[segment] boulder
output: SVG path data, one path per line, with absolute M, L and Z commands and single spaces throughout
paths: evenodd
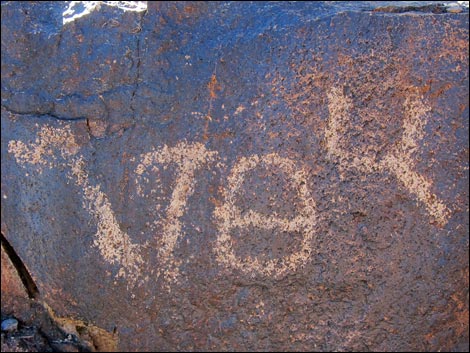
M 75 335 L 84 332 L 91 337 L 96 349 L 138 350 L 391 351 L 424 351 L 457 349 L 468 342 L 469 125 L 468 8 L 450 12 L 442 5 L 410 6 L 398 11 L 387 2 L 374 10 L 368 1 L 342 5 L 335 2 L 148 2 L 71 2 L 31 2 L 2 2 L 1 230 L 34 279 L 39 299 L 62 326 Z

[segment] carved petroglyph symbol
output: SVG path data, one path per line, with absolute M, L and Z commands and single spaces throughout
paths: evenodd
M 26 163 L 34 165 L 39 174 L 43 174 L 43 169 L 57 168 L 65 160 L 72 157 L 78 152 L 79 148 L 71 134 L 70 129 L 57 129 L 44 125 L 38 133 L 34 143 L 27 144 L 22 141 L 16 140 L 9 141 L 8 148 L 9 153 L 13 154 L 18 163 L 24 167 Z M 57 149 L 58 147 L 61 155 L 57 156 Z M 44 158 L 46 156 L 49 158 Z
M 46 125 L 39 132 L 35 143 L 27 145 L 20 141 L 9 141 L 9 151 L 24 168 L 26 163 L 37 165 L 41 174 L 43 167 L 68 167 L 70 171 L 66 176 L 83 190 L 83 206 L 95 219 L 97 229 L 96 238 L 94 244 L 108 263 L 119 265 L 118 277 L 125 277 L 131 285 L 138 285 L 149 281 L 149 276 L 143 277 L 144 269 L 144 262 L 141 255 L 143 245 L 134 244 L 127 233 L 121 230 L 108 198 L 99 185 L 94 185 L 90 183 L 83 156 L 78 155 L 78 146 L 70 129 L 70 124 L 60 128 L 54 128 Z M 171 255 L 181 235 L 181 224 L 180 219 L 184 212 L 187 200 L 194 190 L 195 179 L 194 175 L 195 171 L 206 163 L 214 160 L 217 152 L 207 151 L 203 145 L 198 143 L 192 144 L 181 142 L 176 146 L 171 148 L 165 145 L 159 150 L 143 154 L 140 159 L 141 163 L 136 167 L 137 182 L 141 179 L 142 175 L 149 167 L 156 168 L 154 164 L 166 164 L 175 163 L 178 167 L 176 181 L 167 213 L 166 219 L 154 221 L 152 229 L 162 229 L 159 245 L 159 259 L 162 264 L 163 269 L 157 271 L 157 276 L 163 275 L 166 282 L 175 281 L 179 274 L 177 266 L 181 264 Z M 46 155 L 54 162 L 47 162 Z M 61 160 L 55 155 L 60 152 Z
M 316 220 L 315 202 L 307 186 L 307 172 L 296 163 L 275 153 L 264 155 L 254 155 L 241 158 L 234 166 L 228 178 L 228 189 L 224 191 L 224 204 L 215 207 L 214 213 L 216 225 L 219 231 L 215 247 L 216 259 L 221 265 L 236 269 L 248 275 L 254 276 L 258 274 L 280 278 L 291 271 L 295 271 L 309 260 L 315 233 Z M 84 157 L 79 154 L 80 147 L 76 142 L 69 123 L 62 122 L 60 127 L 42 126 L 34 142 L 29 144 L 16 140 L 9 141 L 8 150 L 22 167 L 32 164 L 40 175 L 45 168 L 68 168 L 67 178 L 83 190 L 82 204 L 96 222 L 96 233 L 94 244 L 99 250 L 105 261 L 120 267 L 116 276 L 125 278 L 129 286 L 141 285 L 150 280 L 142 255 L 148 244 L 134 244 L 126 232 L 122 231 L 108 198 L 99 185 L 91 182 Z M 333 87 L 328 94 L 328 107 L 330 115 L 325 132 L 326 149 L 331 160 L 348 160 L 348 165 L 341 163 L 337 166 L 341 175 L 350 167 L 364 173 L 379 172 L 393 173 L 400 182 L 419 202 L 424 204 L 428 213 L 441 225 L 447 224 L 450 212 L 446 205 L 431 192 L 431 183 L 415 171 L 412 157 L 418 147 L 418 143 L 423 137 L 429 109 L 418 94 L 411 94 L 404 102 L 405 117 L 403 122 L 404 132 L 400 143 L 380 160 L 369 156 L 358 156 L 342 147 L 347 136 L 347 119 L 353 104 L 338 87 Z M 178 278 L 181 261 L 174 258 L 173 251 L 183 236 L 181 218 L 187 209 L 187 201 L 194 192 L 196 183 L 195 173 L 209 163 L 221 165 L 217 152 L 207 150 L 203 144 L 182 142 L 173 147 L 163 146 L 159 149 L 140 155 L 135 170 L 137 193 L 143 197 L 149 197 L 142 190 L 143 183 L 149 183 L 150 173 L 154 183 L 161 187 L 158 177 L 159 167 L 164 169 L 171 164 L 176 165 L 176 176 L 168 206 L 162 219 L 156 219 L 150 226 L 152 232 L 157 236 L 159 268 L 156 272 L 157 278 L 163 278 L 167 286 Z M 240 192 L 246 173 L 260 167 L 282 172 L 289 177 L 290 187 L 296 190 L 302 205 L 293 221 L 276 214 L 264 215 L 251 210 L 243 214 L 236 206 L 236 196 Z M 231 231 L 248 227 L 287 232 L 297 232 L 302 234 L 300 250 L 282 258 L 266 260 L 249 256 L 242 258 L 236 256 Z
M 238 269 L 245 273 L 253 275 L 261 274 L 278 278 L 284 275 L 289 271 L 294 271 L 309 259 L 311 251 L 312 242 L 315 232 L 316 219 L 315 214 L 315 202 L 310 194 L 307 184 L 307 174 L 305 170 L 298 168 L 292 160 L 283 158 L 274 153 L 262 156 L 256 155 L 247 158 L 243 157 L 234 167 L 228 179 L 229 189 L 225 193 L 225 203 L 215 209 L 215 214 L 219 231 L 216 247 L 217 260 L 227 266 Z M 304 204 L 297 216 L 292 220 L 275 215 L 263 215 L 251 210 L 242 216 L 241 212 L 235 205 L 235 194 L 240 190 L 245 174 L 249 171 L 258 167 L 260 164 L 273 170 L 282 170 L 285 174 L 290 176 L 290 183 L 292 188 L 298 190 L 298 195 Z M 301 231 L 304 235 L 300 250 L 280 259 L 273 259 L 265 261 L 261 261 L 257 258 L 248 257 L 241 259 L 236 256 L 233 247 L 230 234 L 231 230 L 237 228 L 247 228 L 251 226 L 269 230 L 275 229 L 287 232 Z
M 166 282 L 174 282 L 179 275 L 179 268 L 180 262 L 172 256 L 175 246 L 182 236 L 182 225 L 180 219 L 185 211 L 188 198 L 193 194 L 195 182 L 195 171 L 207 163 L 214 162 L 218 152 L 208 151 L 203 144 L 198 143 L 190 144 L 182 142 L 174 147 L 165 146 L 158 150 L 143 154 L 138 158 L 141 162 L 137 167 L 135 171 L 136 175 L 136 184 L 139 186 L 142 182 L 143 174 L 150 168 L 154 171 L 158 171 L 155 165 L 175 163 L 178 167 L 176 179 L 170 203 L 166 211 L 166 218 L 162 220 L 157 220 L 150 226 L 153 232 L 159 233 L 160 243 L 158 247 L 158 257 L 163 266 L 162 270 L 157 270 L 157 276 L 163 275 Z
M 294 162 L 274 153 L 261 157 L 257 155 L 241 159 L 234 168 L 234 172 L 229 179 L 230 191 L 226 193 L 226 203 L 216 210 L 218 225 L 222 232 L 217 243 L 217 258 L 220 263 L 240 269 L 244 272 L 259 273 L 280 277 L 289 270 L 294 270 L 308 260 L 314 233 L 315 219 L 315 203 L 306 186 L 306 172 L 302 169 L 297 169 Z M 134 244 L 127 233 L 121 230 L 107 196 L 101 189 L 101 185 L 93 185 L 90 181 L 83 156 L 78 154 L 79 148 L 70 129 L 70 125 L 64 123 L 63 127 L 55 128 L 45 125 L 39 132 L 36 142 L 29 145 L 14 140 L 9 142 L 9 152 L 14 155 L 18 163 L 24 167 L 28 164 L 35 164 L 41 174 L 44 166 L 49 168 L 68 167 L 67 179 L 72 181 L 83 190 L 83 207 L 88 210 L 95 220 L 97 228 L 94 244 L 107 262 L 120 266 L 117 276 L 126 278 L 131 286 L 140 285 L 149 280 L 148 276 L 144 277 L 144 263 L 141 253 L 146 244 Z M 165 219 L 155 220 L 151 227 L 152 231 L 159 235 L 158 260 L 163 267 L 157 270 L 157 277 L 162 276 L 167 284 L 175 281 L 179 275 L 178 266 L 182 264 L 172 256 L 175 247 L 182 237 L 182 225 L 180 220 L 186 209 L 187 200 L 194 193 L 195 179 L 195 172 L 206 164 L 215 162 L 218 156 L 217 152 L 207 150 L 204 145 L 197 143 L 191 144 L 182 141 L 174 147 L 163 146 L 161 149 L 142 154 L 135 170 L 137 187 L 147 180 L 148 171 L 158 172 L 158 165 L 166 166 L 173 163 L 177 165 L 177 175 Z M 243 219 L 233 205 L 233 195 L 240 187 L 244 173 L 262 163 L 269 167 L 278 168 L 291 176 L 291 186 L 297 190 L 304 204 L 297 217 L 293 221 L 273 216 L 263 216 L 251 210 Z M 273 260 L 263 263 L 251 258 L 240 260 L 235 257 L 228 238 L 231 227 L 243 227 L 249 223 L 266 230 L 278 227 L 283 231 L 304 231 L 304 237 L 300 251 L 277 261 Z M 229 221 L 223 218 L 224 214 L 229 215 Z M 142 189 L 137 188 L 138 193 L 143 196 Z
M 73 182 L 83 190 L 83 207 L 88 210 L 95 220 L 97 228 L 94 244 L 107 262 L 120 266 L 117 276 L 126 278 L 132 286 L 138 283 L 143 263 L 139 247 L 131 241 L 128 235 L 124 232 L 120 228 L 107 196 L 101 189 L 100 185 L 94 185 L 90 182 L 83 157 L 78 154 L 79 147 L 71 131 L 69 123 L 60 128 L 56 128 L 46 125 L 42 127 L 35 142 L 28 145 L 14 140 L 9 142 L 9 152 L 14 155 L 19 164 L 25 167 L 26 163 L 35 165 L 41 174 L 44 166 L 51 168 L 68 167 L 67 179 Z M 60 153 L 60 157 L 56 155 L 58 150 Z M 48 156 L 47 160 L 44 156 Z
M 349 113 L 353 106 L 352 101 L 344 95 L 342 90 L 334 86 L 327 95 L 328 99 L 329 118 L 325 133 L 327 151 L 331 159 L 340 161 L 347 160 L 348 164 L 340 163 L 339 167 L 340 173 L 349 168 L 353 168 L 365 173 L 380 172 L 388 172 L 394 174 L 404 187 L 420 201 L 424 204 L 428 213 L 442 226 L 446 224 L 450 215 L 449 209 L 438 197 L 431 192 L 432 183 L 415 171 L 412 157 L 418 147 L 418 142 L 424 138 L 424 128 L 428 119 L 427 115 L 431 109 L 425 104 L 423 99 L 418 93 L 412 92 L 406 99 L 403 106 L 405 113 L 403 124 L 404 132 L 399 145 L 397 146 L 382 159 L 378 160 L 369 156 L 359 156 L 343 148 L 344 144 L 342 140 L 347 133 Z
M 89 181 L 88 173 L 86 171 L 84 158 L 81 156 L 76 159 L 73 159 L 69 165 L 72 172 L 66 176 L 83 189 L 83 206 L 95 219 L 97 227 L 96 237 L 93 244 L 97 246 L 105 260 L 110 263 L 120 266 L 117 276 L 127 278 L 131 285 L 137 285 L 139 280 L 147 281 L 148 277 L 144 279 L 141 278 L 144 263 L 139 245 L 133 243 L 128 234 L 121 230 L 111 205 L 106 194 L 102 191 L 100 185 L 92 185 Z

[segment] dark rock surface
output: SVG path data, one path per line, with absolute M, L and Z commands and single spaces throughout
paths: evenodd
M 363 350 L 450 350 L 468 343 L 468 209 L 468 123 L 469 119 L 468 12 L 448 13 L 436 4 L 421 12 L 411 7 L 405 12 L 361 6 L 342 13 L 325 3 L 238 3 L 150 2 L 147 10 L 129 11 L 102 3 L 86 16 L 62 20 L 68 4 L 52 2 L 2 2 L 1 230 L 29 270 L 42 300 L 64 327 L 89 327 L 86 334 L 116 341 L 118 350 Z

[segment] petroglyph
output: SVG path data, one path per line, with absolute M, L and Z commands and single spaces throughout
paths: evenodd
M 291 159 L 280 157 L 276 152 L 264 155 L 253 155 L 240 158 L 231 171 L 224 194 L 224 202 L 214 208 L 214 219 L 219 232 L 214 249 L 217 261 L 223 266 L 240 271 L 251 276 L 261 275 L 281 278 L 291 271 L 295 271 L 309 260 L 316 233 L 316 205 L 308 187 L 307 171 Z M 45 125 L 40 129 L 34 142 L 29 144 L 18 140 L 9 141 L 8 150 L 23 169 L 30 165 L 40 175 L 45 168 L 68 168 L 66 178 L 76 184 L 83 192 L 82 206 L 90 213 L 96 224 L 95 245 L 106 262 L 119 266 L 116 276 L 126 279 L 129 286 L 141 285 L 155 277 L 148 274 L 142 254 L 149 247 L 148 243 L 135 244 L 126 232 L 122 231 L 108 198 L 101 185 L 90 182 L 85 159 L 79 152 L 80 148 L 75 139 L 69 123 L 61 122 L 59 128 Z M 333 87 L 327 95 L 330 116 L 325 131 L 325 144 L 329 158 L 334 161 L 347 161 L 338 164 L 340 175 L 352 168 L 364 173 L 384 172 L 393 174 L 400 182 L 419 202 L 424 204 L 428 213 L 440 225 L 446 225 L 450 212 L 446 205 L 435 195 L 431 193 L 432 183 L 414 170 L 413 154 L 418 150 L 419 142 L 424 136 L 424 129 L 430 109 L 424 102 L 419 93 L 410 93 L 403 105 L 404 112 L 403 133 L 399 144 L 395 146 L 380 160 L 370 156 L 360 156 L 344 148 L 348 134 L 348 118 L 354 103 L 337 87 Z M 188 199 L 193 194 L 196 183 L 196 172 L 210 164 L 222 167 L 218 152 L 209 150 L 202 144 L 183 141 L 172 147 L 164 146 L 130 159 L 137 162 L 135 170 L 135 184 L 138 195 L 147 199 L 165 188 L 160 178 L 161 170 L 166 170 L 171 164 L 177 167 L 171 194 L 164 216 L 155 218 L 149 225 L 151 232 L 156 236 L 159 268 L 155 272 L 157 278 L 162 278 L 167 288 L 179 279 L 181 261 L 173 255 L 175 248 L 184 236 L 181 218 L 187 210 Z M 247 173 L 258 168 L 265 168 L 274 172 L 279 171 L 288 176 L 288 186 L 297 192 L 299 203 L 297 214 L 293 219 L 284 218 L 274 212 L 268 215 L 249 210 L 243 213 L 235 205 Z M 303 235 L 299 249 L 281 258 L 262 260 L 257 256 L 237 257 L 231 232 L 249 227 L 291 233 L 296 232 Z M 156 212 L 162 208 L 162 198 L 157 198 Z M 144 192 L 143 185 L 156 185 L 151 191 Z
M 76 154 L 78 151 L 79 147 L 76 143 L 71 133 L 70 128 L 58 129 L 46 125 L 39 131 L 34 143 L 26 144 L 24 142 L 15 140 L 9 141 L 8 148 L 9 153 L 13 154 L 18 163 L 24 168 L 26 163 L 34 165 L 39 174 L 42 174 L 44 168 L 56 168 L 59 164 L 56 148 L 59 148 L 62 158 L 65 159 Z M 48 158 L 44 158 L 46 155 Z
M 356 155 L 340 147 L 345 145 L 345 137 L 347 136 L 348 128 L 349 111 L 352 107 L 352 101 L 343 94 L 342 90 L 334 86 L 327 95 L 328 99 L 329 118 L 327 127 L 325 130 L 325 138 L 327 151 L 329 158 L 335 160 L 344 158 L 348 160 L 349 165 L 339 164 L 338 167 L 341 177 L 344 178 L 343 173 L 348 168 L 355 168 L 365 173 L 370 173 L 377 169 L 376 163 L 369 157 Z
M 238 269 L 252 276 L 259 274 L 279 278 L 283 276 L 289 271 L 294 271 L 309 259 L 315 231 L 316 220 L 315 213 L 315 203 L 307 187 L 307 174 L 305 170 L 298 168 L 292 160 L 281 157 L 274 153 L 263 156 L 256 155 L 241 158 L 239 162 L 234 166 L 231 174 L 228 179 L 229 190 L 225 190 L 225 201 L 223 205 L 216 207 L 214 212 L 217 222 L 219 232 L 216 245 L 217 260 L 226 266 Z M 263 215 L 250 210 L 243 217 L 240 210 L 235 205 L 235 194 L 241 187 L 245 174 L 260 165 L 269 167 L 273 170 L 281 170 L 290 176 L 290 186 L 298 191 L 299 199 L 303 201 L 303 206 L 296 217 L 292 220 L 282 218 L 274 213 L 273 215 Z M 282 258 L 263 261 L 249 256 L 243 259 L 238 258 L 235 254 L 230 234 L 231 230 L 238 228 L 245 228 L 252 226 L 269 230 L 276 229 L 286 232 L 300 231 L 304 235 L 300 250 Z
M 82 188 L 84 197 L 82 205 L 95 219 L 97 226 L 96 238 L 93 245 L 97 246 L 105 260 L 109 263 L 119 265 L 120 269 L 117 276 L 127 278 L 131 285 L 139 284 L 138 281 L 143 269 L 144 262 L 140 254 L 140 245 L 133 244 L 127 233 L 123 232 L 120 228 L 107 196 L 101 189 L 100 185 L 94 186 L 90 184 L 88 173 L 86 172 L 85 163 L 81 155 L 79 158 L 72 160 L 69 166 L 71 169 L 71 173 L 67 174 L 68 178 L 74 180 L 76 184 Z M 148 277 L 142 280 L 147 281 Z
M 79 147 L 70 129 L 70 124 L 63 123 L 61 128 L 56 128 L 46 125 L 41 128 L 34 143 L 27 145 L 20 141 L 9 141 L 9 152 L 13 154 L 20 165 L 25 168 L 27 164 L 36 165 L 40 174 L 44 166 L 50 168 L 62 166 L 70 168 L 66 178 L 72 181 L 83 190 L 83 206 L 95 219 L 97 228 L 96 237 L 94 244 L 108 263 L 120 265 L 118 276 L 127 278 L 132 285 L 136 285 L 141 272 L 143 261 L 139 252 L 138 246 L 132 243 L 129 237 L 125 232 L 121 231 L 107 196 L 101 189 L 100 185 L 95 186 L 90 183 L 83 156 L 78 155 Z M 43 157 L 48 156 L 51 162 Z M 60 157 L 56 154 L 60 151 Z
M 442 226 L 446 224 L 450 214 L 450 212 L 446 205 L 435 195 L 430 192 L 432 183 L 416 172 L 411 168 L 414 164 L 412 157 L 418 146 L 418 141 L 422 140 L 424 136 L 424 127 L 427 121 L 426 115 L 431 109 L 424 105 L 421 98 L 417 96 L 409 96 L 404 103 L 405 113 L 405 118 L 403 123 L 404 131 L 401 141 L 401 145 L 396 146 L 392 152 L 386 156 L 380 163 L 380 168 L 388 170 L 393 173 L 408 190 L 416 196 L 418 200 L 424 203 L 429 214 Z
M 177 243 L 182 237 L 182 225 L 180 219 L 183 215 L 186 209 L 186 203 L 188 199 L 194 192 L 195 178 L 195 171 L 207 163 L 214 162 L 218 152 L 208 151 L 203 144 L 198 143 L 190 144 L 185 142 L 181 142 L 174 147 L 165 146 L 161 149 L 144 154 L 140 156 L 141 163 L 137 167 L 135 171 L 137 176 L 136 181 L 137 185 L 140 185 L 142 176 L 150 167 L 153 172 L 158 172 L 158 167 L 154 164 L 160 164 L 167 165 L 174 162 L 178 167 L 177 175 L 170 203 L 166 212 L 166 217 L 162 220 L 155 220 L 151 228 L 157 235 L 160 239 L 158 249 L 158 257 L 164 268 L 157 270 L 157 276 L 163 275 L 166 283 L 176 281 L 179 276 L 179 269 L 180 261 L 171 256 Z
M 393 173 L 406 189 L 425 205 L 428 213 L 436 220 L 439 225 L 443 226 L 447 223 L 450 213 L 448 207 L 436 195 L 431 192 L 432 183 L 414 170 L 413 154 L 418 149 L 418 142 L 424 138 L 424 128 L 427 122 L 427 115 L 431 109 L 424 102 L 422 96 L 417 92 L 410 92 L 403 105 L 405 114 L 403 124 L 404 131 L 400 143 L 380 161 L 368 156 L 358 156 L 344 148 L 344 139 L 348 132 L 348 117 L 353 106 L 352 101 L 344 95 L 341 89 L 337 87 L 333 87 L 327 95 L 328 99 L 329 118 L 325 133 L 326 148 L 331 159 L 341 161 L 345 160 L 349 163 L 339 163 L 339 170 L 341 175 L 347 168 L 354 168 L 364 173 L 369 173 L 377 171 Z

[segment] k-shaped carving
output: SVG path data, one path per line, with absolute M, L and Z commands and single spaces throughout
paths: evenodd
M 424 204 L 428 212 L 437 222 L 441 227 L 446 224 L 450 215 L 449 209 L 437 196 L 431 193 L 432 183 L 414 170 L 413 153 L 418 149 L 418 143 L 424 136 L 424 128 L 430 108 L 423 103 L 423 98 L 416 93 L 407 97 L 403 105 L 405 112 L 403 124 L 404 131 L 400 143 L 396 146 L 380 161 L 368 156 L 358 156 L 342 147 L 342 137 L 346 135 L 350 110 L 352 109 L 352 101 L 343 94 L 342 90 L 334 86 L 327 95 L 328 99 L 329 119 L 325 132 L 326 148 L 331 159 L 345 159 L 352 162 L 348 165 L 339 165 L 340 171 L 349 168 L 355 168 L 366 173 L 378 171 L 387 171 L 395 175 L 405 188 Z

